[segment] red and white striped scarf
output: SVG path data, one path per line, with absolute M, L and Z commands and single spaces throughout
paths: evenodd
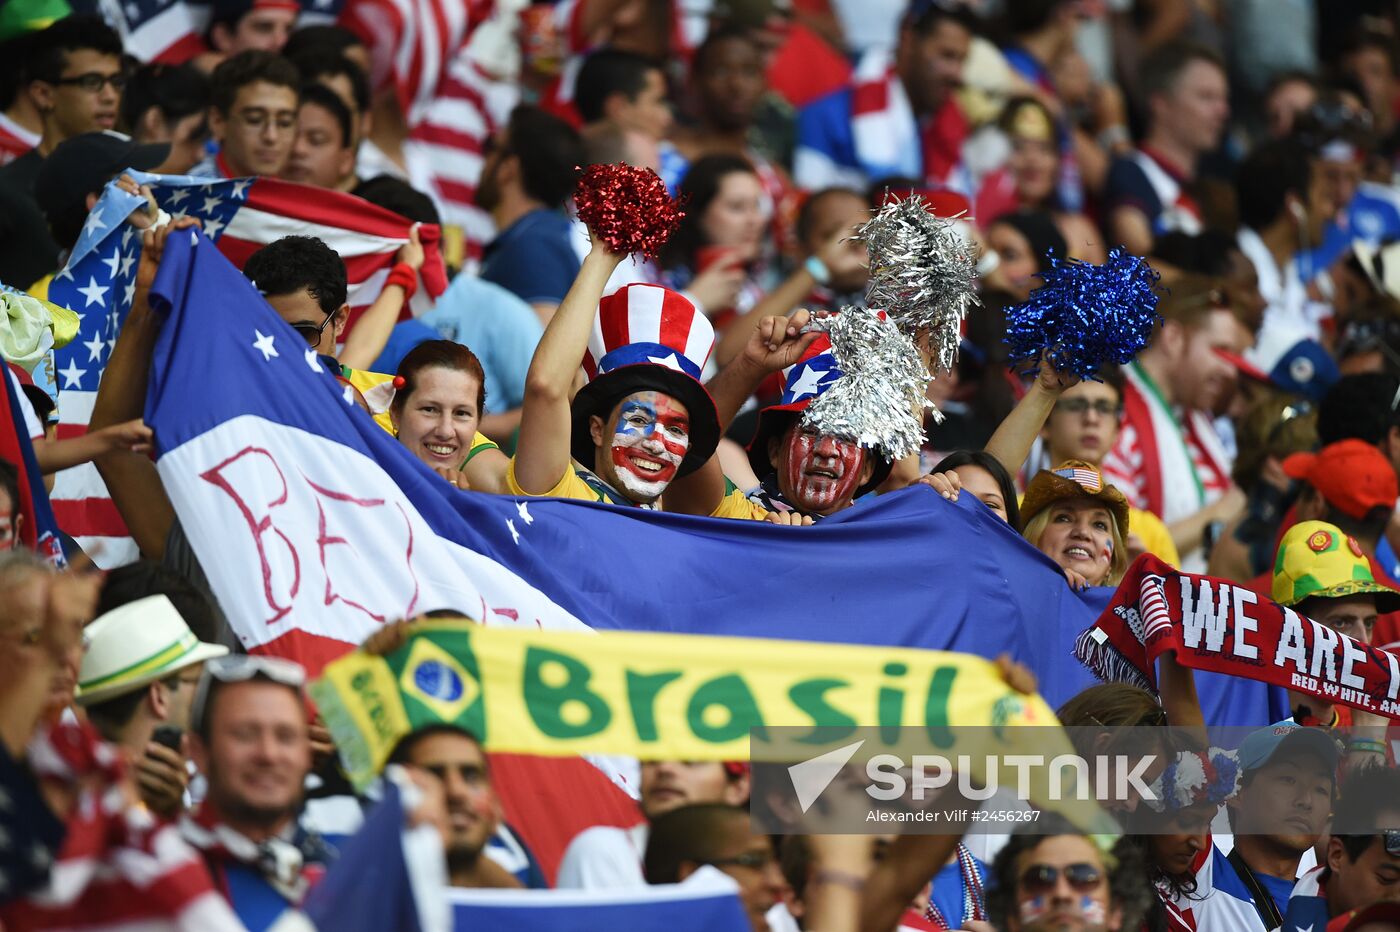
M 0 919 L 9 930 L 61 928 L 171 930 L 230 932 L 244 928 L 215 887 L 200 855 L 182 839 L 175 824 L 161 820 L 139 803 L 122 780 L 125 768 L 117 749 L 102 741 L 88 723 L 61 724 L 38 736 L 30 747 L 30 763 L 41 780 L 57 782 L 78 791 L 77 801 L 67 820 L 67 835 L 45 888 L 0 910 Z

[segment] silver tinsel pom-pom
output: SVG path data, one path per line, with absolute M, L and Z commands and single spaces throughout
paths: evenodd
M 893 196 L 865 223 L 858 228 L 855 237 L 866 244 L 870 258 L 869 305 L 887 311 L 903 331 L 911 335 L 927 329 L 933 358 L 940 369 L 952 369 L 959 344 L 961 323 L 971 307 L 978 303 L 975 290 L 977 276 L 974 249 L 955 225 L 932 214 L 919 196 L 913 194 L 903 199 Z
M 927 404 L 924 398 L 928 374 L 916 344 L 885 315 L 870 309 L 847 308 L 834 317 L 813 321 L 815 327 L 828 331 L 833 355 L 844 376 L 814 400 L 803 415 L 803 425 L 818 433 L 825 433 L 855 441 L 895 462 L 920 450 L 924 437 L 922 419 L 919 414 Z

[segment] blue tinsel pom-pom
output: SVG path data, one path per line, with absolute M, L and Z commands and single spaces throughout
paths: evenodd
M 1038 363 L 1044 350 L 1055 369 L 1093 380 L 1104 363 L 1127 364 L 1149 343 L 1158 317 L 1158 274 L 1143 258 L 1129 254 L 1122 247 L 1112 250 L 1103 265 L 1051 258 L 1052 268 L 1041 276 L 1045 282 L 1023 303 L 1007 309 L 1007 342 L 1011 363 Z

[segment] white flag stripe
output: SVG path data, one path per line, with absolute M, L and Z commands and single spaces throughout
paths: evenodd
M 467 101 L 451 98 L 439 98 L 434 102 L 425 115 L 425 122 L 432 125 L 437 125 L 484 139 L 488 129 L 484 116 L 478 108 Z
M 305 220 L 270 213 L 246 205 L 236 213 L 222 235 L 264 245 L 290 235 L 314 236 L 343 256 L 357 256 L 396 252 L 407 240 L 403 238 L 382 237 L 309 222 Z
M 706 363 L 713 350 L 715 339 L 715 335 L 712 327 L 703 315 L 703 311 L 697 307 L 696 323 L 690 329 L 684 351 L 686 356 L 698 363 L 703 373 Z
M 158 462 L 161 477 L 222 608 L 243 644 L 250 649 L 297 630 L 357 645 L 384 620 L 441 608 L 455 609 L 490 624 L 583 630 L 590 628 L 507 568 L 435 534 L 388 474 L 371 458 L 326 438 L 248 415 L 230 420 L 164 454 Z M 355 543 L 322 547 L 318 539 L 343 539 Z M 401 454 L 412 468 L 425 469 L 405 449 Z M 270 521 L 255 538 L 252 523 Z M 528 525 L 517 524 L 517 530 L 528 535 Z M 247 582 L 262 579 L 262 588 Z
M 141 555 L 135 541 L 129 537 L 91 536 L 75 536 L 74 540 L 79 546 L 93 561 L 95 565 L 102 569 L 113 569 L 138 560 Z
M 660 343 L 661 316 L 667 291 L 659 286 L 644 286 L 630 288 L 627 293 L 628 340 L 632 343 Z

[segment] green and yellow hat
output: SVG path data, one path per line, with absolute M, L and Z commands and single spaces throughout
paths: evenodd
M 172 675 L 182 669 L 228 653 L 228 647 L 200 642 L 165 595 L 152 595 L 118 607 L 100 616 L 83 630 L 84 654 L 80 670 L 77 703 L 85 706 L 127 693 Z
M 1306 521 L 1293 526 L 1283 537 L 1278 548 L 1271 589 L 1273 600 L 1285 606 L 1294 606 L 1310 597 L 1337 598 L 1363 594 L 1374 594 L 1379 613 L 1400 611 L 1400 592 L 1376 582 L 1367 559 L 1358 542 L 1334 525 L 1319 521 Z

